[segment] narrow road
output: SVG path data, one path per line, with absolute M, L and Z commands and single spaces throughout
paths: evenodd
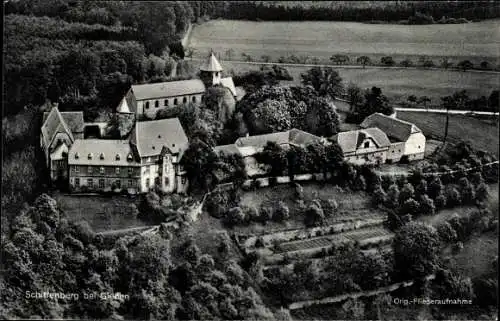
M 241 64 L 258 65 L 278 65 L 286 67 L 330 67 L 348 69 L 393 69 L 397 70 L 402 69 L 425 70 L 440 70 L 462 72 L 464 71 L 457 69 L 447 69 L 434 67 L 430 68 L 414 67 L 390 66 L 381 66 L 371 65 L 364 67 L 361 65 L 345 65 L 323 64 L 310 64 L 290 63 L 268 62 L 242 61 L 236 60 L 223 60 L 226 62 Z M 480 70 L 470 69 L 464 72 L 485 73 L 490 73 L 499 74 L 500 71 L 488 70 Z M 203 58 L 192 58 L 192 60 L 199 61 L 203 61 Z
M 446 109 L 432 109 L 416 108 L 412 108 L 396 107 L 395 110 L 398 111 L 422 112 L 437 113 L 442 113 L 446 114 L 447 113 Z M 497 113 L 481 111 L 463 110 L 449 110 L 449 114 L 459 114 L 463 115 L 470 114 L 483 115 L 487 115 L 498 116 L 499 114 Z

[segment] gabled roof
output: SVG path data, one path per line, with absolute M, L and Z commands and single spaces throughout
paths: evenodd
M 223 145 L 215 146 L 213 149 L 219 156 L 223 154 L 225 155 L 240 154 L 241 154 L 239 148 L 234 144 L 229 144 L 227 145 Z
M 138 152 L 141 157 L 145 157 L 159 155 L 161 152 L 163 147 L 167 147 L 174 154 L 182 154 L 188 147 L 188 139 L 182 127 L 178 118 L 166 119 L 140 122 L 136 122 L 130 138 L 131 143 L 136 146 Z
M 351 131 L 341 132 L 334 136 L 333 135 L 333 140 L 337 142 L 344 154 L 347 153 L 355 152 L 366 138 L 372 138 L 372 139 L 378 148 L 385 148 L 390 146 L 390 142 L 387 136 L 384 132 L 377 128 L 368 128 L 370 129 L 355 130 Z
M 261 148 L 265 146 L 269 140 L 278 144 L 289 144 L 297 146 L 304 146 L 316 142 L 320 142 L 322 138 L 295 128 L 287 131 L 260 135 L 250 136 L 238 138 L 234 144 L 238 147 L 248 147 Z
M 379 113 L 374 113 L 366 118 L 360 125 L 363 128 L 376 127 L 382 130 L 389 137 L 397 139 L 401 141 L 405 141 L 409 138 L 411 134 L 421 132 L 421 130 L 413 124 L 408 122 Z
M 166 82 L 150 84 L 132 85 L 132 92 L 137 100 L 141 100 L 154 99 L 166 97 L 171 97 L 187 95 L 203 93 L 205 92 L 205 86 L 203 82 L 199 79 L 192 79 L 190 80 L 185 80 Z
M 125 140 L 114 140 L 92 139 L 86 139 L 82 140 L 76 140 L 71 147 L 68 154 L 68 165 L 118 166 L 130 166 L 139 165 L 139 163 L 135 157 L 129 141 Z M 91 157 L 89 158 L 89 153 Z
M 78 111 L 80 112 L 59 112 L 65 122 L 67 126 L 73 134 L 76 133 L 83 133 L 84 129 L 84 116 L 82 111 Z M 44 112 L 43 115 L 43 119 L 42 123 L 44 123 L 48 116 L 50 112 Z
M 53 107 L 49 113 L 46 116 L 44 115 L 45 120 L 44 121 L 41 128 L 42 136 L 45 146 L 49 146 L 57 133 L 66 133 L 69 137 L 72 143 L 75 140 L 72 133 L 58 109 L 57 107 Z M 83 125 L 83 113 L 82 115 L 82 127 Z
M 210 53 L 210 54 L 203 63 L 200 68 L 201 71 L 214 72 L 219 72 L 223 70 L 220 64 L 215 56 L 213 52 Z
M 123 97 L 118 106 L 116 111 L 119 113 L 133 113 L 130 108 L 128 103 L 126 97 Z
M 221 82 L 222 86 L 223 86 L 229 89 L 234 97 L 238 96 L 237 95 L 237 93 L 232 77 L 224 77 L 226 78 L 221 78 Z

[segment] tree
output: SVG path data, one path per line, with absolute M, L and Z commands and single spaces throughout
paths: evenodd
M 466 177 L 461 177 L 458 183 L 459 183 L 460 188 L 460 192 L 462 199 L 462 203 L 467 204 L 475 200 L 475 191 L 474 187 L 469 181 Z
M 452 64 L 449 59 L 448 57 L 445 57 L 441 59 L 441 67 L 445 69 L 447 69 L 452 66 Z
M 439 237 L 435 229 L 431 226 L 420 223 L 410 222 L 399 229 L 396 234 L 393 243 L 395 268 L 401 280 L 413 279 L 415 278 L 420 279 L 434 272 L 437 266 L 439 258 L 440 244 Z
M 403 67 L 409 67 L 413 66 L 413 62 L 409 59 L 405 59 L 401 61 L 400 64 Z
M 307 209 L 305 213 L 305 219 L 304 221 L 305 225 L 309 227 L 323 224 L 323 222 L 325 218 L 325 216 L 320 204 L 317 202 L 313 202 Z
M 367 56 L 361 56 L 357 58 L 356 62 L 359 64 L 363 65 L 363 68 L 365 68 L 365 66 L 371 63 L 371 59 Z
M 491 66 L 490 65 L 487 61 L 483 61 L 480 63 L 480 67 L 483 69 L 487 69 Z
M 191 142 L 189 147 L 184 154 L 182 161 L 184 168 L 188 174 L 187 174 L 190 184 L 190 189 L 196 190 L 197 189 L 205 190 L 209 189 L 211 183 L 208 179 L 216 170 L 220 168 L 220 164 L 218 156 L 213 150 L 211 146 L 197 138 Z
M 284 202 L 280 201 L 276 204 L 273 215 L 273 219 L 279 222 L 282 222 L 288 220 L 290 215 L 288 206 L 284 203 Z
M 498 90 L 493 90 L 488 98 L 488 104 L 490 111 L 492 111 L 494 113 L 499 113 L 500 111 L 500 91 Z
M 407 198 L 401 205 L 400 210 L 399 212 L 400 216 L 408 215 L 415 216 L 419 214 L 419 212 L 420 206 L 418 202 L 412 198 Z
M 332 56 L 331 55 L 330 60 L 337 65 L 343 65 L 348 63 L 350 59 L 349 58 L 347 55 L 337 54 L 336 54 Z
M 418 100 L 418 104 L 422 104 L 427 111 L 428 104 L 429 102 L 430 104 L 431 100 L 429 97 L 425 96 L 420 96 Z
M 267 63 L 271 61 L 271 57 L 268 55 L 262 55 L 261 58 L 262 61 Z
M 396 63 L 395 62 L 391 56 L 386 56 L 382 57 L 380 61 L 381 63 L 382 64 L 386 66 L 392 66 Z
M 443 222 L 437 226 L 437 231 L 442 243 L 449 243 L 447 244 L 455 243 L 458 239 L 457 233 L 453 227 L 447 222 Z
M 455 187 L 451 187 L 446 190 L 446 200 L 447 200 L 446 204 L 451 207 L 460 205 L 462 201 L 460 193 Z
M 471 69 L 474 67 L 473 63 L 471 61 L 467 60 L 462 60 L 464 61 L 460 61 L 457 65 L 458 68 L 465 72 L 466 70 Z
M 355 84 L 351 82 L 348 84 L 347 91 L 347 98 L 349 102 L 350 110 L 350 112 L 355 112 L 359 106 L 363 104 L 364 100 L 364 99 L 361 88 L 359 87 Z
M 489 195 L 489 192 L 488 185 L 487 185 L 483 182 L 478 185 L 477 186 L 475 191 L 476 199 L 480 202 L 482 202 L 488 199 Z
M 415 104 L 416 104 L 417 101 L 417 97 L 414 95 L 410 95 L 410 97 L 409 95 L 407 99 L 410 103 Z
M 424 215 L 433 215 L 435 212 L 436 206 L 435 208 L 434 202 L 430 197 L 425 194 L 422 194 L 420 198 L 420 213 Z
M 246 220 L 246 217 L 244 211 L 239 207 L 232 207 L 226 214 L 225 219 L 225 223 L 230 226 L 239 225 L 243 224 Z
M 364 105 L 359 107 L 355 113 L 360 123 L 365 118 L 370 115 L 377 112 L 382 113 L 386 115 L 391 115 L 394 111 L 393 107 L 389 105 L 388 98 L 382 94 L 382 90 L 377 87 L 372 87 L 371 90 L 366 90 L 364 96 Z
M 301 81 L 304 86 L 312 86 L 317 93 L 322 96 L 329 96 L 333 98 L 342 94 L 343 92 L 343 88 L 342 79 L 339 75 L 337 71 L 332 68 L 328 67 L 313 67 L 305 73 L 301 74 Z
M 256 155 L 257 161 L 263 164 L 270 165 L 270 170 L 269 175 L 274 176 L 281 176 L 286 170 L 288 165 L 286 152 L 281 146 L 274 142 L 268 141 L 264 147 L 262 152 Z
M 421 56 L 419 59 L 419 61 L 422 67 L 427 68 L 434 67 L 435 65 L 433 61 L 427 56 Z

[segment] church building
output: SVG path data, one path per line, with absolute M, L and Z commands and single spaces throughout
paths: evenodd
M 135 114 L 138 119 L 155 119 L 159 111 L 174 107 L 181 104 L 192 103 L 198 104 L 202 102 L 203 97 L 209 88 L 222 88 L 226 89 L 227 94 L 224 95 L 224 102 L 229 100 L 229 104 L 234 106 L 237 99 L 237 92 L 232 77 L 222 77 L 222 73 L 223 69 L 212 51 L 200 67 L 200 79 L 183 80 L 149 84 L 132 85 L 130 89 L 120 103 L 116 110 L 119 113 L 128 113 Z

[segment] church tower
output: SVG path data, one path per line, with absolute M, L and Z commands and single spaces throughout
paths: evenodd
M 207 58 L 203 63 L 200 68 L 200 78 L 203 82 L 207 88 L 217 85 L 221 85 L 221 75 L 223 70 L 220 64 L 212 51 Z

